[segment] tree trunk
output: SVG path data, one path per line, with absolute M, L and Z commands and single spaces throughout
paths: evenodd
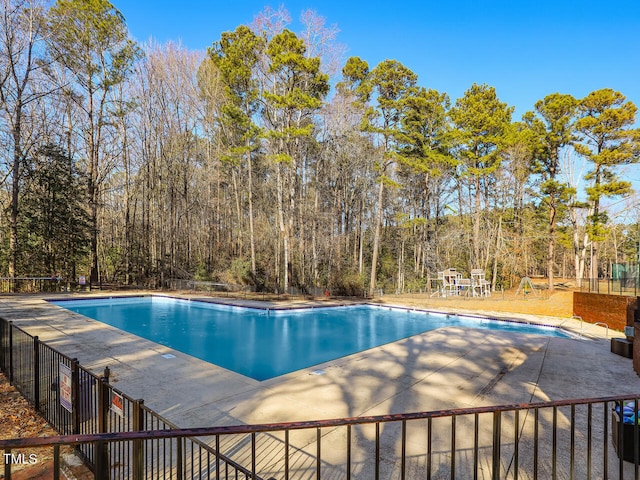
M 598 259 L 598 242 L 592 241 L 591 247 L 592 247 L 591 253 L 590 270 L 590 274 L 591 290 L 599 293 L 598 274 L 599 270 Z
M 554 291 L 554 261 L 555 239 L 555 218 L 556 214 L 555 199 L 552 193 L 549 200 L 549 235 L 548 246 L 547 263 L 548 285 L 550 291 Z
M 288 255 L 289 251 L 288 239 L 284 215 L 284 201 L 282 165 L 279 164 L 276 166 L 277 170 L 277 192 L 278 222 L 283 249 L 283 260 L 284 270 L 282 276 L 282 284 L 285 291 L 287 290 L 289 280 L 287 267 L 289 259 Z
M 380 242 L 381 226 L 383 214 L 383 200 L 384 184 L 381 178 L 378 195 L 378 204 L 376 220 L 376 224 L 374 238 L 371 272 L 369 291 L 371 296 L 373 296 L 376 286 L 376 282 L 377 268 L 379 244 Z
M 13 134 L 13 139 L 14 143 L 13 148 L 12 183 L 10 213 L 10 234 L 9 257 L 9 277 L 15 278 L 16 274 L 18 251 L 18 227 L 19 205 L 20 178 L 22 158 L 21 149 L 22 140 L 21 135 L 21 105 L 16 106 L 16 115 L 14 119 Z
M 243 253 L 243 248 L 242 233 L 243 229 L 242 220 L 242 212 L 240 200 L 240 193 L 238 185 L 237 177 L 235 168 L 232 166 L 231 168 L 233 191 L 235 202 L 237 223 L 237 228 L 232 230 L 236 230 L 235 247 L 234 249 L 237 256 L 242 257 Z
M 253 203 L 253 177 L 252 156 L 250 151 L 248 154 L 248 199 L 249 219 L 250 241 L 251 269 L 253 279 L 255 282 L 256 274 L 256 263 L 255 240 L 254 226 Z
M 318 255 L 318 250 L 317 237 L 318 229 L 319 207 L 319 193 L 317 187 L 314 191 L 314 208 L 312 220 L 311 244 L 312 254 L 312 274 L 313 284 L 316 288 L 318 285 L 319 275 L 318 264 L 319 266 Z
M 471 263 L 472 268 L 481 265 L 480 258 L 480 233 L 481 211 L 481 196 L 480 181 L 478 177 L 475 178 L 475 210 L 473 218 L 473 253 L 474 257 Z
M 124 193 L 125 211 L 124 240 L 125 284 L 129 285 L 131 281 L 130 275 L 131 265 L 131 231 L 130 208 L 130 170 L 128 150 L 128 141 L 126 125 L 123 118 L 122 125 L 123 147 L 123 163 L 125 176 Z
M 404 294 L 404 270 L 403 272 L 405 240 L 402 238 L 400 249 L 398 256 L 398 266 L 397 289 L 397 293 L 401 293 Z
M 491 289 L 495 291 L 496 287 L 498 274 L 498 257 L 500 253 L 501 249 L 502 239 L 502 215 L 499 218 L 499 223 L 496 237 L 496 250 L 493 263 L 492 270 L 492 274 Z
M 97 283 L 99 278 L 98 261 L 98 220 L 97 216 L 98 208 L 97 172 L 98 166 L 97 152 L 96 127 L 94 121 L 93 91 L 89 86 L 88 91 L 88 103 L 87 118 L 89 131 L 88 133 L 89 169 L 87 179 L 87 190 L 89 201 L 90 226 L 91 230 L 90 241 L 90 256 L 91 260 L 90 275 L 90 285 Z

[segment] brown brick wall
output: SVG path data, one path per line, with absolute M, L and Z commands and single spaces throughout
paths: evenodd
M 574 292 L 573 305 L 573 309 L 574 315 L 582 317 L 585 322 L 594 323 L 602 322 L 607 324 L 611 330 L 624 331 L 624 326 L 634 326 L 634 312 L 638 305 L 638 297 L 631 297 L 616 295 L 596 294 L 592 293 Z

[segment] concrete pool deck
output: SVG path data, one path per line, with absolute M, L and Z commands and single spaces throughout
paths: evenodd
M 111 384 L 133 398 L 144 398 L 145 405 L 181 428 L 313 420 L 572 399 L 593 398 L 617 395 L 640 395 L 640 379 L 633 370 L 632 360 L 610 353 L 610 336 L 624 336 L 619 332 L 607 332 L 603 327 L 587 325 L 585 338 L 559 338 L 486 330 L 441 328 L 269 380 L 259 382 L 48 303 L 46 299 L 75 299 L 110 296 L 104 293 L 94 295 L 0 296 L 0 315 L 70 357 L 76 357 L 83 366 L 100 375 L 107 365 L 111 370 Z M 315 478 L 316 438 L 312 430 L 293 434 L 290 464 L 297 478 Z M 345 433 L 337 429 L 323 434 L 322 478 L 345 478 Z M 282 438 L 276 434 L 260 436 L 260 477 L 278 479 L 282 470 Z M 426 461 L 423 435 L 419 424 L 407 440 L 409 478 L 425 478 Z M 354 433 L 354 478 L 373 478 L 372 465 L 364 459 L 372 453 L 371 432 Z M 387 473 L 381 478 L 396 478 L 399 466 L 397 445 L 398 427 L 384 428 L 386 439 L 381 446 L 381 468 Z M 563 327 L 578 334 L 583 327 L 577 319 L 485 312 L 487 316 L 519 319 Z M 234 437 L 221 447 L 242 465 L 251 465 L 251 443 Z M 437 470 L 431 478 L 451 478 L 448 439 L 442 439 L 445 446 L 433 454 Z M 456 425 L 460 444 L 473 440 L 473 426 L 461 418 Z M 462 447 L 456 454 L 458 465 L 473 465 L 471 449 Z M 550 452 L 540 460 L 541 478 L 550 478 Z M 491 428 L 480 432 L 480 446 L 491 445 Z M 568 451 L 559 452 L 562 471 L 572 464 Z M 221 303 L 256 306 L 265 304 L 218 298 Z M 327 301 L 316 302 L 300 301 L 293 306 L 329 305 Z M 520 449 L 533 451 L 531 440 L 523 437 Z M 490 462 L 490 449 L 482 450 L 480 462 Z M 633 475 L 633 465 L 625 461 L 625 477 Z M 480 478 L 488 478 L 491 470 L 480 470 Z M 532 424 L 529 417 L 521 428 L 530 429 Z M 612 452 L 609 458 L 610 468 L 617 459 Z M 596 465 L 592 478 L 602 478 Z M 529 478 L 523 466 L 520 478 Z M 510 461 L 509 453 L 505 451 L 503 460 Z M 575 478 L 586 478 L 580 470 Z
M 143 398 L 147 406 L 181 427 L 194 427 L 298 421 L 568 399 L 589 398 L 640 393 L 640 379 L 633 370 L 632 360 L 610 353 L 610 337 L 623 335 L 600 327 L 590 325 L 585 339 L 568 339 L 460 328 L 442 328 L 268 380 L 259 382 L 48 303 L 45 299 L 86 298 L 90 295 L 24 296 L 0 296 L 0 315 L 67 355 L 78 359 L 83 366 L 99 374 L 108 366 L 112 374 L 110 383 L 133 398 Z M 502 316 L 561 326 L 578 333 L 581 328 L 580 321 L 562 318 L 507 315 Z M 236 305 L 248 304 L 240 300 L 225 300 Z

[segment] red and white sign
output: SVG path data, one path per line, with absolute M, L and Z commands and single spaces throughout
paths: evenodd
M 119 415 L 121 417 L 123 417 L 123 396 L 115 392 L 112 392 L 111 405 L 111 410 L 115 413 Z
M 72 413 L 72 375 L 71 368 L 61 362 L 59 365 L 59 380 L 60 402 L 61 406 L 65 408 L 68 411 Z

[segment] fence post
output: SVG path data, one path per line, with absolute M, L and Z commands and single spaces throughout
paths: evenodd
M 176 459 L 177 467 L 176 476 L 177 480 L 183 480 L 183 444 L 182 446 L 183 438 L 179 436 L 176 440 L 177 444 Z
M 98 385 L 98 433 L 108 433 L 107 428 L 107 418 L 109 410 L 109 386 L 105 378 L 100 378 Z M 108 442 L 102 442 L 96 442 L 95 449 L 95 478 L 101 480 L 108 480 L 110 471 Z
M 4 476 L 5 480 L 10 480 L 11 478 L 11 465 L 12 467 L 11 461 L 6 461 L 5 459 L 4 464 Z M 6 456 L 7 455 L 11 454 L 11 450 L 6 448 L 4 452 Z
M 7 328 L 8 326 L 6 320 L 0 317 L 0 369 L 6 372 L 8 365 L 6 364 L 7 360 L 7 345 L 6 347 L 7 339 Z
M 79 375 L 79 363 L 77 358 L 73 358 L 71 364 L 72 380 L 72 390 L 71 394 L 72 408 L 72 430 L 73 434 L 80 434 L 80 396 L 81 398 Z
M 8 347 L 9 351 L 9 381 L 10 385 L 13 385 L 14 378 L 13 359 L 13 325 L 14 327 L 12 320 L 9 323 L 9 343 Z
M 109 385 L 104 377 L 100 378 L 98 394 L 98 429 L 99 433 L 107 433 L 107 418 L 109 406 Z
M 33 382 L 34 392 L 33 396 L 35 409 L 38 413 L 40 410 L 40 354 L 39 356 L 40 349 L 40 342 L 38 336 L 33 336 L 33 353 L 34 369 L 33 367 L 34 375 Z
M 501 412 L 497 411 L 493 413 L 493 447 L 492 458 L 492 479 L 497 480 L 500 478 L 500 457 L 501 435 Z M 452 452 L 454 454 L 456 453 Z
M 132 447 L 132 474 L 133 480 L 142 480 L 144 477 L 144 455 L 143 440 L 134 440 Z M 132 424 L 133 431 L 140 431 L 144 430 L 144 411 L 143 409 L 144 399 L 138 399 L 133 402 L 133 426 Z
M 54 445 L 53 449 L 54 451 L 54 455 L 53 476 L 53 480 L 60 480 L 60 445 Z

